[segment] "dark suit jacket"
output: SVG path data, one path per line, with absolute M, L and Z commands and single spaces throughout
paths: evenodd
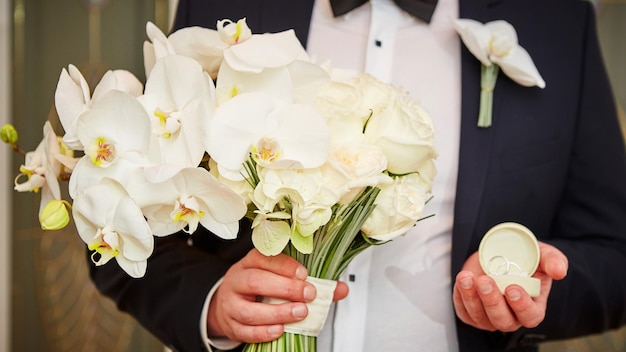
M 553 284 L 545 320 L 536 329 L 521 329 L 514 333 L 484 332 L 457 322 L 460 351 L 533 350 L 536 343 L 548 339 L 559 339 L 599 332 L 626 323 L 626 215 L 626 158 L 616 116 L 615 106 L 596 38 L 594 11 L 590 3 L 580 0 L 460 0 L 460 17 L 485 22 L 498 19 L 507 20 L 516 28 L 521 46 L 527 49 L 547 84 L 545 89 L 521 87 L 500 73 L 494 94 L 493 125 L 485 130 L 477 128 L 480 79 L 480 64 L 466 49 L 462 48 L 462 119 L 459 170 L 454 222 L 451 276 L 455 276 L 468 256 L 476 250 L 483 234 L 496 223 L 514 221 L 527 225 L 540 240 L 555 245 L 568 256 L 570 268 L 567 278 Z M 99 289 L 117 302 L 119 308 L 132 314 L 149 330 L 167 344 L 181 351 L 201 350 L 198 328 L 200 309 L 208 291 L 227 269 L 251 247 L 248 233 L 244 230 L 237 242 L 227 242 L 205 233 L 194 234 L 194 246 L 187 246 L 187 234 L 158 239 L 154 255 L 150 257 L 146 277 L 138 281 L 128 277 L 112 262 L 91 272 Z M 217 19 L 230 18 L 234 21 L 245 16 L 254 33 L 271 32 L 294 28 L 300 40 L 306 44 L 313 0 L 292 0 L 181 0 L 175 27 L 198 25 L 214 28 Z

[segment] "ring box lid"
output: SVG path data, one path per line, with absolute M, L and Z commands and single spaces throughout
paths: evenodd
M 540 286 L 540 280 L 531 277 L 538 268 L 540 257 L 540 252 L 537 240 L 533 233 L 523 225 L 512 222 L 507 222 L 496 225 L 485 234 L 479 246 L 479 261 L 484 272 L 494 278 L 502 293 L 509 284 L 519 284 L 532 296 L 538 295 Z

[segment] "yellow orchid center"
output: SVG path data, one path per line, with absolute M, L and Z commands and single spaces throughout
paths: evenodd
M 238 20 L 236 24 L 236 30 L 233 36 L 234 42 L 237 43 L 238 43 L 242 36 L 242 34 L 246 24 L 242 20 Z
M 200 219 L 206 214 L 199 209 L 199 205 L 197 201 L 194 197 L 188 197 L 184 196 L 177 200 L 174 210 L 170 214 L 172 221 L 179 223 L 182 223 L 185 232 L 192 234 L 197 228 Z
M 278 142 L 274 138 L 268 137 L 263 137 L 257 144 L 252 147 L 252 157 L 256 162 L 263 163 L 272 163 L 280 159 L 282 155 L 282 151 Z
M 34 170 L 27 168 L 23 165 L 21 165 L 19 169 L 20 173 L 24 175 L 28 176 L 29 180 L 34 173 Z
M 97 265 L 102 265 L 107 263 L 111 259 L 117 256 L 120 252 L 118 246 L 118 234 L 105 226 L 104 228 L 98 229 L 95 237 L 88 244 L 88 249 L 94 251 L 91 256 L 92 262 Z
M 85 149 L 85 154 L 89 156 L 93 164 L 100 167 L 106 167 L 110 166 L 115 159 L 117 155 L 115 144 L 103 137 L 99 137 L 94 140 L 94 142 Z
M 60 154 L 63 155 L 70 157 L 74 157 L 74 151 L 67 146 L 62 140 L 62 137 L 60 136 L 57 137 L 57 142 L 59 143 L 60 149 Z
M 229 98 L 230 98 L 234 97 L 238 95 L 240 90 L 239 91 L 239 87 L 235 84 L 234 83 L 230 91 L 229 92 Z
M 159 108 L 156 108 L 153 114 L 157 118 L 159 122 L 159 126 L 155 132 L 159 136 L 167 139 L 171 138 L 173 134 L 177 133 L 181 126 L 180 119 L 180 113 L 176 111 L 172 112 L 167 112 Z
M 44 186 L 46 182 L 44 173 L 43 168 L 39 167 L 35 168 L 28 168 L 23 165 L 20 168 L 20 174 L 17 175 L 14 181 L 14 189 L 19 192 L 30 192 L 39 193 L 40 188 Z M 19 182 L 25 177 L 22 176 L 27 176 L 27 180 L 23 182 Z
M 252 34 L 245 20 L 246 19 L 239 19 L 236 23 L 230 20 L 222 20 L 218 21 L 217 26 L 217 30 L 220 36 L 221 40 L 229 45 L 234 45 L 242 42 L 250 38 Z

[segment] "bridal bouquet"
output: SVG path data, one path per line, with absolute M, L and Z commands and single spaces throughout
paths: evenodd
M 291 30 L 278 33 L 252 34 L 244 19 L 239 21 L 219 20 L 216 31 L 192 26 L 166 36 L 149 22 L 144 50 L 146 77 L 145 87 L 129 72 L 122 70 L 108 71 L 92 92 L 81 74 L 73 65 L 62 71 L 54 99 L 65 134 L 57 138 L 48 122 L 44 126 L 44 139 L 36 150 L 28 153 L 14 185 L 17 191 L 41 191 L 40 220 L 43 228 L 58 228 L 68 224 L 70 202 L 62 199 L 58 180 L 69 174 L 68 192 L 72 200 L 72 213 L 79 235 L 94 253 L 92 259 L 98 266 L 114 258 L 123 270 L 133 277 L 143 277 L 153 246 L 153 236 L 165 236 L 182 230 L 192 234 L 199 225 L 224 238 L 236 237 L 239 218 L 251 217 L 253 246 L 267 256 L 287 253 L 306 266 L 313 283 L 330 286 L 327 293 L 318 287 L 318 298 L 330 303 L 335 282 L 352 259 L 369 246 L 381 244 L 407 232 L 421 217 L 435 174 L 434 130 L 429 115 L 402 90 L 365 74 L 339 70 L 309 57 Z M 270 343 L 246 345 L 246 351 L 315 351 L 316 337 L 325 318 L 325 312 L 315 313 L 312 308 L 303 325 L 286 326 L 284 336 Z M 9 126 L 3 129 L 2 138 L 17 150 L 16 134 Z

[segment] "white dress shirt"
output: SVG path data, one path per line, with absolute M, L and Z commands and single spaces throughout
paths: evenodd
M 430 24 L 414 18 L 397 7 L 392 0 L 373 0 L 343 16 L 334 19 L 328 0 L 319 0 L 315 3 L 307 51 L 320 60 L 329 59 L 335 67 L 356 69 L 370 73 L 383 81 L 390 82 L 404 89 L 430 113 L 436 129 L 436 147 L 439 153 L 436 163 L 438 171 L 433 187 L 433 198 L 426 207 L 425 216 L 432 213 L 436 216 L 420 222 L 406 235 L 384 245 L 371 248 L 359 255 L 348 268 L 342 280 L 348 283 L 350 290 L 348 297 L 335 306 L 318 341 L 319 352 L 370 351 L 458 351 L 451 294 L 450 262 L 454 199 L 456 187 L 460 121 L 460 41 L 452 25 L 452 20 L 458 17 L 458 5 L 456 0 L 440 0 Z
M 348 297 L 333 306 L 323 331 L 318 339 L 318 352 L 414 351 L 453 352 L 458 350 L 451 294 L 450 262 L 454 199 L 456 187 L 460 122 L 460 41 L 451 23 L 459 16 L 457 0 L 439 0 L 430 25 L 405 13 L 390 0 L 373 0 L 341 17 L 334 18 L 328 0 L 315 0 L 307 48 L 307 52 L 321 61 L 330 60 L 334 67 L 366 71 L 384 81 L 393 83 L 407 91 L 431 115 L 436 131 L 436 147 L 439 154 L 436 163 L 438 172 L 433 185 L 433 198 L 426 207 L 424 215 L 435 214 L 432 218 L 422 221 L 404 236 L 384 245 L 370 248 L 357 257 L 347 269 L 342 280 L 348 283 L 350 290 Z M 200 324 L 203 336 L 208 343 L 205 325 L 210 294 L 205 306 Z M 212 340 L 213 344 L 223 348 L 233 348 L 232 342 Z

